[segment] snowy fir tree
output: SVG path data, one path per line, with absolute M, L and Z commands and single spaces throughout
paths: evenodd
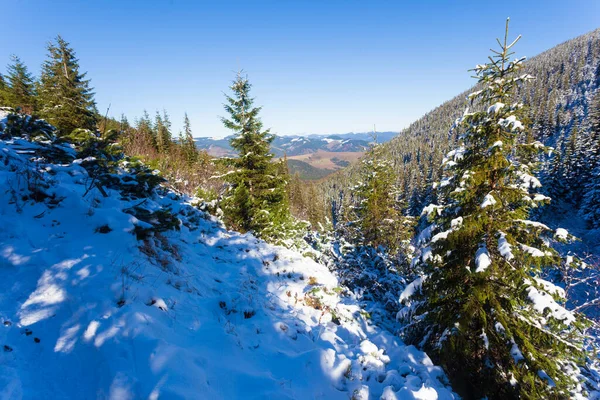
M 90 81 L 85 79 L 86 73 L 81 73 L 79 63 L 74 51 L 70 46 L 61 36 L 57 36 L 54 42 L 47 45 L 48 57 L 43 66 L 38 90 L 39 100 L 41 104 L 40 115 L 58 128 L 62 134 L 68 134 L 73 130 L 77 128 L 93 130 L 96 128 L 96 118 L 97 112 Z
M 381 155 L 382 146 L 376 143 L 369 150 L 362 162 L 362 181 L 352 189 L 352 205 L 347 208 L 349 215 L 348 220 L 349 239 L 356 244 L 375 247 L 382 246 L 391 254 L 395 254 L 410 238 L 412 233 L 410 220 L 401 213 L 404 205 L 399 199 L 400 192 L 395 183 L 396 176 L 393 169 L 392 163 Z
M 8 67 L 6 92 L 7 96 L 7 105 L 20 110 L 23 112 L 31 114 L 35 108 L 35 86 L 34 79 L 24 63 L 16 56 L 12 56 L 12 62 Z
M 578 364 L 584 357 L 581 333 L 583 321 L 560 305 L 561 290 L 538 277 L 542 268 L 562 265 L 560 257 L 549 245 L 552 239 L 565 239 L 569 236 L 562 228 L 554 232 L 544 225 L 527 219 L 530 210 L 550 199 L 531 190 L 539 189 L 540 183 L 533 175 L 536 169 L 534 154 L 544 148 L 539 142 L 519 143 L 527 128 L 520 120 L 525 111 L 523 104 L 510 102 L 515 90 L 533 78 L 521 72 L 524 58 L 511 59 L 511 49 L 518 40 L 508 44 L 508 20 L 505 37 L 487 64 L 475 67 L 480 89 L 469 96 L 477 112 L 467 112 L 454 125 L 460 136 L 460 146 L 448 154 L 444 161 L 444 176 L 440 184 L 442 204 L 428 206 L 424 212 L 430 216 L 431 225 L 421 235 L 422 248 L 418 260 L 424 273 L 407 287 L 400 298 L 406 306 L 397 316 L 409 323 L 404 330 L 407 341 L 419 345 L 446 370 L 456 391 L 467 399 L 550 398 L 567 398 L 580 388 L 575 378 Z
M 252 231 L 263 237 L 275 236 L 290 219 L 288 196 L 286 190 L 287 178 L 273 161 L 273 155 L 270 150 L 271 143 L 274 139 L 269 130 L 263 130 L 263 125 L 258 115 L 262 107 L 254 107 L 254 100 L 250 95 L 251 83 L 239 72 L 231 87 L 233 96 L 226 95 L 225 109 L 230 118 L 222 118 L 222 123 L 236 134 L 229 143 L 240 155 L 232 161 L 233 170 L 224 177 L 230 186 L 222 204 L 228 226 L 243 231 Z

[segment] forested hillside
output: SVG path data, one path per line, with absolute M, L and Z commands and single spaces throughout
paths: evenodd
M 593 213 L 598 198 L 582 201 L 586 192 L 598 189 L 598 173 L 592 180 L 592 170 L 597 163 L 599 140 L 597 130 L 593 130 L 590 117 L 600 106 L 600 29 L 559 45 L 526 61 L 524 70 L 536 79 L 520 88 L 513 100 L 520 101 L 529 106 L 528 118 L 532 124 L 531 135 L 544 144 L 555 148 L 550 157 L 545 157 L 542 178 L 546 188 L 558 199 L 572 202 L 586 214 Z M 469 104 L 466 91 L 428 113 L 405 129 L 395 138 L 383 146 L 385 155 L 393 162 L 402 198 L 407 201 L 408 211 L 411 215 L 418 215 L 424 207 L 433 200 L 432 184 L 440 179 L 441 173 L 440 165 L 445 154 L 456 142 L 456 136 L 449 131 L 455 120 L 462 115 Z M 361 179 L 363 173 L 358 163 L 330 177 L 322 184 L 323 195 L 330 201 L 339 201 L 340 195 L 349 200 L 348 188 Z M 599 223 L 597 215 L 589 220 L 595 224 Z

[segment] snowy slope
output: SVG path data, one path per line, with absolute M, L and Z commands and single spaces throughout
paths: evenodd
M 226 231 L 219 222 L 191 206 L 189 200 L 165 189 L 154 190 L 150 198 L 130 200 L 118 187 L 104 187 L 107 197 L 92 185 L 84 164 L 68 145 L 35 144 L 21 139 L 0 141 L 0 360 L 0 399 L 166 399 L 177 398 L 370 399 L 451 399 L 457 397 L 443 383 L 445 374 L 424 354 L 370 323 L 351 295 L 338 285 L 336 277 L 325 267 L 290 250 L 265 244 L 252 236 Z M 144 222 L 124 211 L 135 205 L 151 211 L 169 210 L 179 218 L 180 229 L 156 233 L 145 240 L 137 240 L 134 230 L 150 227 L 154 221 Z M 71 160 L 58 164 L 39 155 L 53 146 L 57 152 L 72 155 Z M 125 187 L 130 181 L 125 163 L 118 176 Z

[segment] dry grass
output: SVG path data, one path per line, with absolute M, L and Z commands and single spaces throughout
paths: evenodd
M 190 195 L 194 195 L 198 188 L 219 192 L 223 185 L 222 180 L 210 178 L 220 174 L 223 167 L 216 165 L 206 151 L 198 151 L 196 162 L 189 162 L 183 147 L 174 142 L 170 146 L 167 152 L 160 153 L 153 145 L 151 137 L 134 129 L 130 129 L 122 135 L 121 141 L 125 154 L 139 158 L 151 167 L 159 170 L 168 181 L 168 185 L 180 192 Z
M 290 159 L 303 161 L 314 167 L 322 169 L 338 170 L 342 168 L 331 160 L 334 158 L 341 160 L 348 161 L 352 163 L 358 160 L 364 153 L 362 152 L 330 152 L 322 150 L 319 150 L 315 153 L 293 156 L 289 156 L 286 158 Z

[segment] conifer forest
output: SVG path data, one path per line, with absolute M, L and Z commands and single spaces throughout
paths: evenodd
M 409 122 L 388 131 L 329 135 L 307 134 L 302 125 L 328 115 L 328 109 L 314 114 L 304 100 L 277 105 L 268 98 L 279 91 L 300 91 L 321 73 L 319 69 L 287 75 L 284 68 L 264 66 L 269 74 L 285 76 L 289 87 L 271 86 L 257 69 L 284 56 L 246 58 L 225 68 L 228 79 L 211 77 L 218 99 L 178 102 L 179 78 L 193 81 L 188 59 L 156 44 L 142 50 L 173 63 L 166 82 L 141 78 L 152 66 L 125 57 L 105 58 L 107 72 L 123 68 L 146 87 L 137 94 L 137 113 L 121 108 L 119 83 L 94 76 L 97 60 L 85 62 L 114 33 L 100 33 L 110 27 L 86 25 L 100 36 L 54 25 L 45 45 L 35 35 L 9 38 L 20 45 L 1 45 L 0 83 L 0 399 L 600 399 L 600 28 L 563 38 L 549 46 L 529 30 L 522 37 L 514 26 L 546 26 L 542 19 L 504 18 L 512 11 L 498 3 L 493 14 L 496 23 L 480 33 L 443 22 L 444 34 L 462 37 L 448 53 L 484 55 L 469 69 L 460 65 L 422 66 L 410 59 L 411 68 L 436 71 L 435 86 L 450 85 L 444 71 L 459 70 L 465 84 L 450 100 L 430 106 Z M 225 39 L 234 55 L 238 46 L 263 46 L 239 39 L 260 25 L 249 12 Z M 281 134 L 269 121 L 288 105 L 298 110 L 297 129 Z M 216 139 L 196 110 L 211 102 L 221 111 L 212 117 L 223 133 Z M 150 32 L 138 15 L 127 15 L 133 25 L 115 30 Z M 345 81 L 338 101 L 362 87 L 360 82 Z M 161 18 L 172 19 L 185 2 L 170 2 Z M 398 114 L 403 114 L 402 98 L 414 95 L 396 92 Z M 305 42 L 284 42 L 292 55 Z M 417 41 L 425 54 L 429 41 L 414 36 L 406 41 Z M 526 57 L 522 49 L 538 49 L 531 43 L 543 43 L 543 49 Z M 174 98 L 178 105 L 169 111 L 160 98 Z M 381 45 L 375 50 L 383 55 L 397 50 Z M 377 1 L 364 13 L 378 16 Z M 368 71 L 379 63 L 373 60 L 360 65 Z M 362 98 L 366 111 L 375 98 Z M 142 10 L 154 8 L 150 2 L 136 5 Z M 371 127 L 375 122 L 365 110 L 364 118 Z M 324 45 L 328 35 L 310 45 Z

